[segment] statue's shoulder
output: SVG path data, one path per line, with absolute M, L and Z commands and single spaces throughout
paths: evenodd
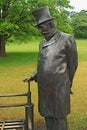
M 65 38 L 67 38 L 72 37 L 72 35 L 68 33 L 62 32 L 61 31 L 61 36 Z
M 69 40 L 70 41 L 75 40 L 74 36 L 68 33 L 62 32 L 61 33 L 61 38 L 65 41 Z
M 56 38 L 54 39 L 61 39 L 65 40 L 69 38 L 70 37 L 72 37 L 71 34 L 66 33 L 59 30 L 57 30 L 57 32 L 54 37 Z

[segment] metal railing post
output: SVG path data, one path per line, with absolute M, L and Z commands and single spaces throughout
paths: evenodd
M 31 98 L 30 85 L 30 81 L 28 81 L 28 87 L 27 100 L 27 105 L 25 105 L 25 112 L 26 124 L 26 128 L 24 129 L 29 130 L 34 130 L 34 116 L 33 109 L 34 105 L 35 104 L 31 103 Z

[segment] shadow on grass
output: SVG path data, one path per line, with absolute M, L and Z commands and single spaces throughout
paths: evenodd
M 17 65 L 23 65 L 32 64 L 36 64 L 37 63 L 37 59 L 38 53 L 36 52 L 8 52 L 7 55 L 8 56 L 4 58 L 0 58 L 0 65 L 4 65 L 8 66 L 9 65 L 14 65 L 12 66 Z
M 46 128 L 45 124 L 43 120 L 37 120 L 39 121 L 35 122 L 35 126 L 34 129 L 37 130 L 46 130 Z

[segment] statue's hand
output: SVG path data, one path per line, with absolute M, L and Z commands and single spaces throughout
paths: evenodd
M 33 80 L 33 78 L 31 77 L 25 77 L 27 78 L 23 79 L 24 82 L 28 82 Z
M 37 71 L 33 72 L 30 76 L 25 78 L 25 79 L 22 80 L 25 82 L 33 81 L 37 82 Z

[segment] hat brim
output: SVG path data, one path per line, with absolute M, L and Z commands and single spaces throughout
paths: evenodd
M 45 22 L 53 20 L 55 18 L 51 18 L 46 20 L 45 20 L 41 22 L 40 22 L 34 26 L 36 27 L 44 23 Z

